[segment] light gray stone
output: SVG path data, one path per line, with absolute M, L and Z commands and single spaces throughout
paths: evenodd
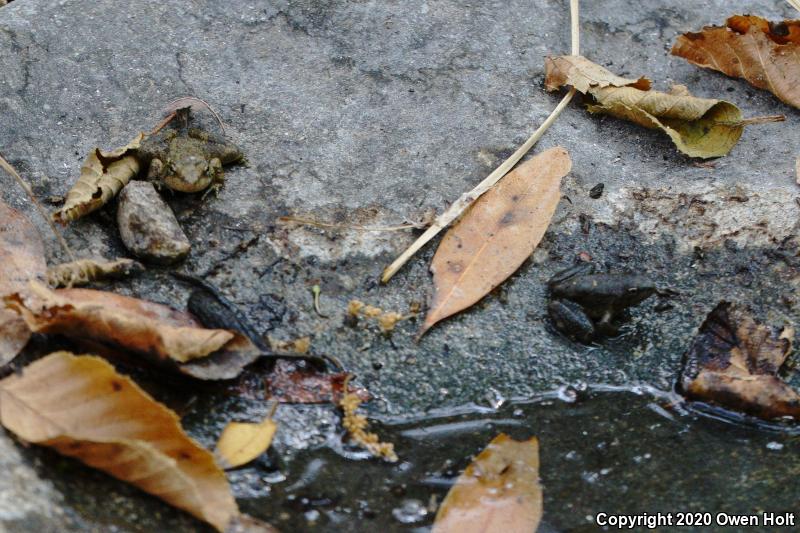
M 117 214 L 117 223 L 122 241 L 131 253 L 144 260 L 161 264 L 170 264 L 184 259 L 191 249 L 191 245 L 171 209 L 163 200 L 150 182 L 134 180 L 125 186 L 119 195 L 119 202 Z

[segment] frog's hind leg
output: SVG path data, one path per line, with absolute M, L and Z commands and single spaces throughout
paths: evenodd
M 595 337 L 596 331 L 595 325 L 591 319 L 578 304 L 565 300 L 552 300 L 548 306 L 548 313 L 556 329 L 568 337 L 577 340 L 583 344 L 587 344 Z
M 206 190 L 203 196 L 203 200 L 209 193 L 213 192 L 216 198 L 219 196 L 219 192 L 222 188 L 224 184 L 224 173 L 222 164 L 219 158 L 213 158 L 209 163 L 207 174 L 212 178 L 210 186 Z

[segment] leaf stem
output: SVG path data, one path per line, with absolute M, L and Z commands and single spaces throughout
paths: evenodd
M 45 220 L 50 227 L 60 244 L 60 245 L 71 261 L 77 261 L 76 257 L 62 235 L 55 226 L 51 218 L 36 198 L 33 191 L 28 183 L 21 177 L 13 166 L 0 154 L 0 167 L 13 177 L 26 193 L 40 214 Z
M 387 283 L 400 268 L 419 250 L 458 217 L 482 195 L 494 186 L 538 141 L 566 107 L 574 96 L 576 91 L 572 87 L 561 101 L 537 130 L 507 159 L 486 178 L 469 192 L 465 193 L 443 213 L 439 215 L 429 228 L 391 264 L 384 270 L 381 279 L 381 283 Z M 579 44 L 579 0 L 570 0 L 571 26 L 571 55 L 580 55 Z
M 742 126 L 778 122 L 782 122 L 786 120 L 785 115 L 769 115 L 767 116 L 763 116 L 753 117 L 736 121 L 727 121 L 719 122 L 719 124 L 734 126 Z

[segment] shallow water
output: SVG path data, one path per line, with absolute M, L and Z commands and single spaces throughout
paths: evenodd
M 591 388 L 584 391 L 565 389 L 533 400 L 510 402 L 496 410 L 465 408 L 458 413 L 436 414 L 417 420 L 393 420 L 373 427 L 384 439 L 394 442 L 402 461 L 393 465 L 364 457 L 358 450 L 342 446 L 338 437 L 322 449 L 302 451 L 277 472 L 269 473 L 270 466 L 263 461 L 256 466 L 262 480 L 273 480 L 268 496 L 241 501 L 244 511 L 268 519 L 285 531 L 428 531 L 437 507 L 461 469 L 500 431 L 521 439 L 536 435 L 540 438 L 545 517 L 540 531 L 580 532 L 601 530 L 594 522 L 596 514 L 674 513 L 685 512 L 720 513 L 790 512 L 797 507 L 797 480 L 800 475 L 800 443 L 793 432 L 735 423 L 687 409 L 672 395 L 648 389 Z M 659 531 L 719 531 L 718 525 L 706 527 L 659 527 Z M 766 526 L 759 528 L 727 527 L 725 531 L 777 530 Z

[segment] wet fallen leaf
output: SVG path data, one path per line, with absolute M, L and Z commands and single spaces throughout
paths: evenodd
M 329 403 L 340 397 L 344 392 L 344 385 L 350 375 L 346 372 L 330 373 L 324 373 L 306 368 L 298 368 L 295 362 L 287 360 L 277 360 L 273 370 L 266 378 L 267 392 L 267 398 L 276 400 L 281 403 Z M 348 385 L 348 392 L 357 395 L 360 400 L 367 401 L 371 398 L 369 392 L 364 388 Z
M 262 454 L 268 449 L 277 430 L 277 425 L 272 418 L 272 413 L 260 423 L 253 423 L 231 422 L 226 425 L 217 443 L 215 454 L 223 468 L 228 469 L 239 467 L 252 461 Z
M 557 147 L 541 153 L 522 164 L 509 174 L 497 185 L 478 200 L 465 215 L 444 237 L 430 266 L 434 276 L 435 292 L 433 302 L 424 322 L 420 335 L 441 320 L 467 308 L 477 302 L 515 272 L 534 250 L 544 235 L 561 197 L 560 188 L 561 179 L 570 171 L 571 161 L 565 148 Z
M 735 146 L 742 134 L 746 124 L 782 120 L 782 117 L 766 117 L 755 119 L 743 119 L 740 109 L 727 101 L 692 97 L 685 88 L 680 88 L 672 93 L 665 93 L 650 90 L 650 81 L 645 78 L 633 79 L 621 78 L 581 56 L 562 56 L 546 58 L 546 90 L 554 91 L 565 85 L 571 85 L 579 91 L 592 97 L 595 103 L 587 107 L 589 112 L 607 114 L 630 121 L 647 128 L 659 129 L 667 134 L 681 152 L 693 157 L 707 158 L 724 156 Z
M 539 460 L 538 441 L 535 437 L 525 441 L 515 441 L 503 433 L 492 440 L 485 450 L 479 454 L 458 479 L 439 508 L 433 528 L 433 533 L 534 533 L 537 529 L 543 513 L 542 489 L 539 483 Z
M 229 343 L 242 337 L 237 334 L 226 330 L 202 328 L 188 315 L 159 304 L 107 292 L 87 289 L 63 289 L 51 290 L 39 284 L 31 283 L 32 297 L 6 296 L 6 304 L 20 313 L 33 332 L 58 334 L 106 342 L 134 351 L 155 356 L 159 359 L 184 363 L 194 359 L 205 357 L 225 347 Z
M 67 263 L 62 263 L 48 268 L 47 273 L 48 284 L 52 287 L 70 287 L 85 285 L 97 280 L 122 278 L 137 273 L 141 272 L 145 269 L 142 264 L 131 259 L 122 258 L 109 261 L 105 260 L 83 259 Z
M 709 26 L 696 33 L 691 32 L 679 36 L 672 50 L 672 54 L 681 57 L 698 66 L 719 71 L 729 76 L 743 78 L 756 87 L 770 91 L 784 102 L 800 109 L 800 20 L 789 20 L 773 23 L 757 16 L 747 15 L 736 15 L 727 19 L 725 27 Z
M 72 457 L 132 484 L 189 513 L 223 531 L 240 514 L 224 474 L 215 463 L 212 455 L 185 434 L 176 414 L 154 400 L 129 379 L 117 373 L 111 365 L 99 358 L 91 356 L 77 356 L 64 352 L 57 352 L 33 363 L 24 369 L 21 375 L 13 375 L 0 382 L 0 423 L 24 441 L 53 448 L 61 454 Z
M 682 391 L 687 397 L 767 419 L 788 416 L 800 420 L 800 395 L 777 375 L 791 349 L 795 331 L 791 327 L 777 328 L 769 327 L 754 320 L 747 308 L 723 301 L 715 307 L 702 324 L 686 355 L 681 380 Z
M 140 165 L 138 160 L 132 152 L 139 146 L 144 137 L 144 133 L 140 133 L 127 145 L 110 151 L 106 151 L 96 148 L 88 155 L 81 169 L 80 177 L 72 188 L 67 194 L 63 207 L 53 215 L 53 219 L 63 224 L 73 221 L 101 207 L 114 197 L 140 170 Z
M 15 293 L 26 293 L 30 280 L 44 281 L 46 269 L 43 243 L 40 235 L 35 227 L 22 213 L 10 207 L 0 200 L 0 297 Z M 0 307 L 0 366 L 7 364 L 26 346 L 31 334 L 30 330 L 18 313 Z

